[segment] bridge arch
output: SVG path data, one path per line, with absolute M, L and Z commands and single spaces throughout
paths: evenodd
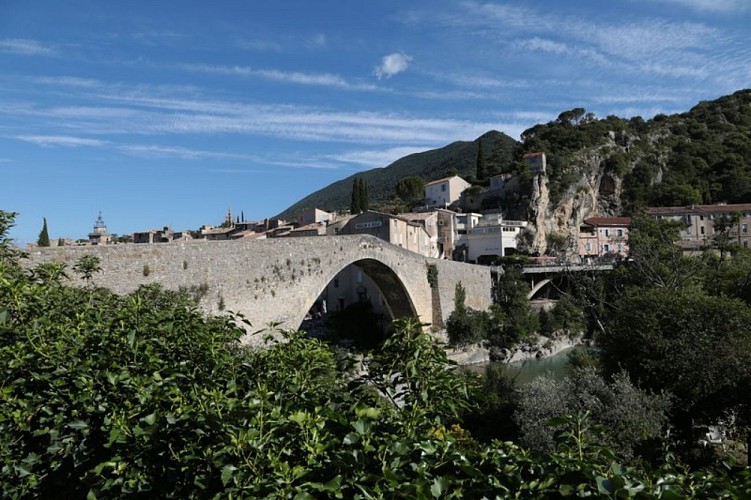
M 406 317 L 417 317 L 418 315 L 414 302 L 404 282 L 392 267 L 378 259 L 369 257 L 356 260 L 328 270 L 323 276 L 318 286 L 309 289 L 309 293 L 305 301 L 306 305 L 296 326 L 300 327 L 307 312 L 314 309 L 319 299 L 324 295 L 327 300 L 327 312 L 333 312 L 357 303 L 358 299 L 354 298 L 359 287 L 369 291 L 367 281 L 353 278 L 352 274 L 357 274 L 361 271 L 369 280 L 383 299 L 383 305 L 391 319 Z M 346 283 L 336 283 L 337 287 L 341 286 L 342 290 L 341 294 L 337 294 L 333 286 L 340 278 L 346 280 Z M 349 268 L 358 272 L 349 274 L 344 272 Z M 373 298 L 369 294 L 364 296 L 369 300 Z M 342 300 L 341 305 L 336 300 Z M 361 295 L 360 300 L 365 300 Z

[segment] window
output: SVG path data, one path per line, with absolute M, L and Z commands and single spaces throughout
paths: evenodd
M 604 244 L 603 247 L 603 252 L 606 253 L 610 252 L 610 245 L 608 244 Z
M 446 191 L 446 184 L 442 184 L 441 187 L 441 191 L 444 192 Z
M 610 230 L 608 229 L 604 229 L 604 235 L 607 237 L 611 236 L 610 235 Z
M 705 228 L 706 227 L 702 226 L 700 228 L 700 234 L 703 235 L 705 234 Z
M 623 234 L 623 229 L 617 229 L 617 236 L 619 237 L 623 237 L 624 233 Z
M 742 224 L 742 232 L 744 233 L 748 233 L 748 224 Z

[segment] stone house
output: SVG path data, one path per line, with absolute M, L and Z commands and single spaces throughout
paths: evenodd
M 421 224 L 413 222 L 398 216 L 374 211 L 367 211 L 351 218 L 339 231 L 338 235 L 355 234 L 370 234 L 390 243 L 416 253 L 431 257 L 436 257 L 437 249 L 431 245 L 431 238 Z
M 734 221 L 729 234 L 732 241 L 741 246 L 748 248 L 751 237 L 749 230 L 751 226 L 751 204 L 716 204 L 714 205 L 695 205 L 679 207 L 651 207 L 647 209 L 647 214 L 657 219 L 678 220 L 684 224 L 684 228 L 680 234 L 681 239 L 678 243 L 684 248 L 690 250 L 713 244 L 716 233 L 715 222 L 718 218 L 724 217 Z
M 433 207 L 441 207 L 446 208 L 453 203 L 459 200 L 462 192 L 471 185 L 459 176 L 454 176 L 436 180 L 425 184 L 425 199 L 428 206 Z
M 500 214 L 489 214 L 480 218 L 474 226 L 467 229 L 467 261 L 488 264 L 497 258 L 506 256 L 515 252 L 517 247 L 517 237 L 527 225 L 526 221 L 503 220 Z
M 580 257 L 585 258 L 612 256 L 623 258 L 628 255 L 628 235 L 631 222 L 631 217 L 590 217 L 585 219 L 580 227 L 577 245 L 577 252 Z

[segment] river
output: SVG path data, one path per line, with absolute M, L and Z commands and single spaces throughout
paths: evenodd
M 467 370 L 476 373 L 484 373 L 485 369 L 488 365 L 496 365 L 501 366 L 509 377 L 512 378 L 517 386 L 525 384 L 537 377 L 544 374 L 548 374 L 556 378 L 561 378 L 565 377 L 566 373 L 565 367 L 568 360 L 568 354 L 577 349 L 582 349 L 582 346 L 576 346 L 561 351 L 550 357 L 534 358 L 528 360 L 509 363 L 491 362 L 465 366 Z

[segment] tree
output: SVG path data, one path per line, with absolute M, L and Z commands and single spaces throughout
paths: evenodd
M 568 378 L 560 380 L 544 375 L 519 388 L 519 399 L 514 418 L 521 432 L 520 442 L 538 451 L 550 451 L 554 449 L 554 435 L 559 429 L 548 424 L 551 419 L 573 415 L 587 413 L 592 423 L 602 425 L 602 443 L 616 450 L 623 459 L 632 460 L 647 440 L 661 441 L 667 427 L 670 398 L 663 394 L 654 394 L 640 389 L 631 383 L 625 373 L 619 372 L 609 383 L 590 368 L 575 370 Z
M 37 246 L 42 247 L 50 247 L 50 242 L 46 218 L 43 218 L 43 226 L 38 237 Z
M 482 140 L 478 140 L 478 148 L 476 160 L 476 177 L 477 181 L 483 181 L 487 176 L 487 171 L 483 151 L 483 147 Z
M 361 213 L 361 199 L 362 193 L 359 178 L 354 178 L 351 195 L 350 212 L 352 214 L 356 214 Z
M 367 182 L 363 179 L 360 179 L 360 183 L 359 187 L 360 193 L 360 211 L 363 212 L 369 210 L 369 191 Z
M 423 178 L 418 176 L 408 176 L 400 179 L 395 186 L 395 192 L 398 197 L 406 203 L 411 203 L 423 198 L 425 182 Z
M 747 405 L 746 387 L 751 383 L 751 308 L 740 300 L 723 296 L 711 296 L 695 287 L 672 289 L 661 287 L 633 288 L 617 302 L 604 331 L 597 339 L 604 368 L 611 374 L 626 369 L 633 380 L 654 391 L 668 391 L 676 397 L 677 407 L 692 417 L 716 418 L 727 408 L 740 404 Z

